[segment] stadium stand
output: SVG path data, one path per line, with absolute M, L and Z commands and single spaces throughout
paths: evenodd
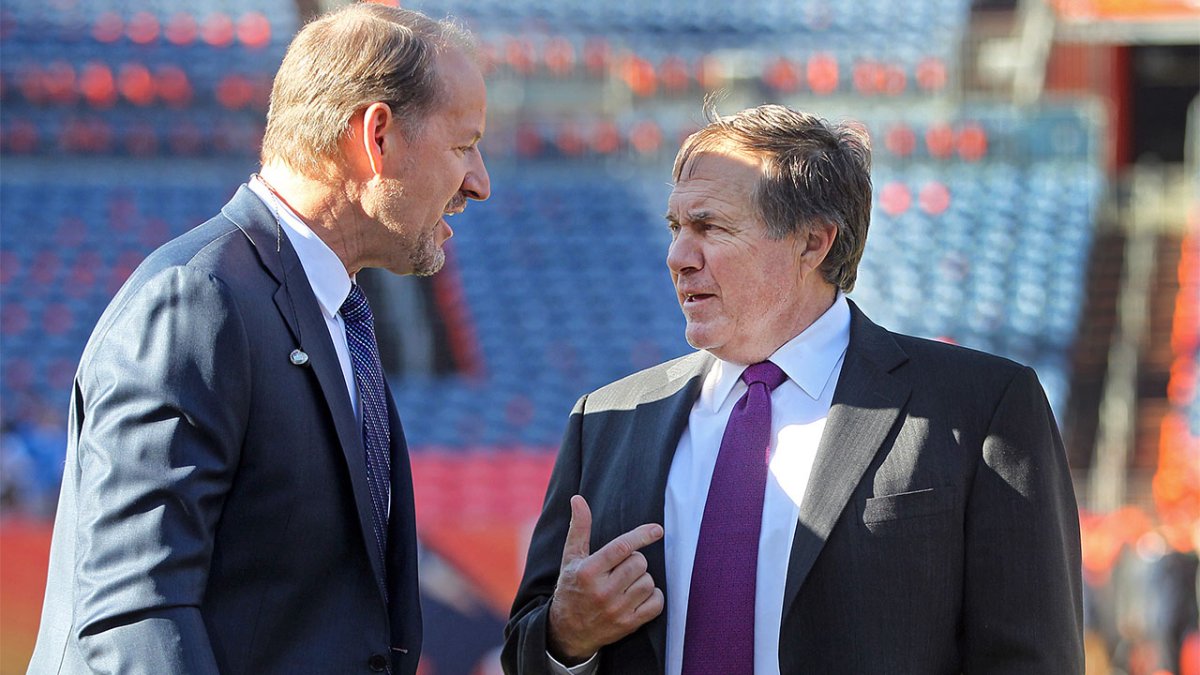
M 592 387 L 685 351 L 679 315 L 663 262 L 668 237 L 660 219 L 668 188 L 663 162 L 615 173 L 547 151 L 530 166 L 503 162 L 492 171 L 503 192 L 456 219 L 454 244 L 466 313 L 478 340 L 486 376 L 404 381 L 396 393 L 414 446 L 554 445 L 570 402 Z M 899 330 L 1005 354 L 1037 367 L 1057 411 L 1066 399 L 1067 353 L 1074 339 L 1083 293 L 1083 280 L 1101 178 L 1086 154 L 1071 146 L 1055 157 L 1034 156 L 1029 148 L 1051 146 L 1057 110 L 1026 125 L 1009 119 L 1010 128 L 1030 129 L 1028 138 L 1005 138 L 997 125 L 988 157 L 909 158 L 877 164 L 875 221 L 854 299 L 880 321 Z M 135 180 L 83 186 L 0 181 L 6 235 L 2 254 L 16 269 L 3 291 L 5 335 L 18 353 L 27 348 L 38 357 L 27 368 L 15 357 L 15 373 L 36 372 L 34 389 L 45 396 L 65 402 L 70 368 L 107 298 L 148 250 L 201 220 L 241 178 L 231 167 L 230 173 L 208 185 L 161 184 L 152 171 Z M 995 125 L 956 121 L 945 128 L 988 129 Z M 1094 131 L 1079 130 L 1085 145 Z M 6 379 L 4 393 L 15 393 Z
M 1066 410 L 1101 202 L 1111 186 L 1103 163 L 1108 133 L 1093 101 L 1071 98 L 1024 107 L 961 95 L 962 51 L 971 9 L 969 0 L 744 0 L 736 3 L 528 0 L 414 0 L 403 4 L 436 16 L 459 15 L 477 33 L 489 78 L 491 112 L 483 148 L 492 175 L 493 197 L 454 218 L 447 270 L 435 278 L 438 313 L 455 316 L 449 337 L 471 364 L 451 375 L 390 374 L 413 460 L 422 543 L 484 601 L 488 625 L 470 636 L 430 634 L 430 662 L 457 649 L 482 659 L 515 588 L 522 547 L 572 404 L 583 392 L 689 350 L 664 261 L 669 236 L 663 222 L 671 159 L 681 139 L 697 127 L 702 96 L 722 86 L 735 91 L 722 111 L 772 100 L 861 124 L 873 138 L 875 199 L 872 230 L 853 298 L 877 321 L 895 330 L 1002 354 L 1035 368 L 1061 422 Z M 255 168 L 272 74 L 300 20 L 292 0 L 197 0 L 184 6 L 165 0 L 7 0 L 0 9 L 0 361 L 0 395 L 7 442 L 22 443 L 19 454 L 5 450 L 0 472 L 29 478 L 17 498 L 51 505 L 61 469 L 61 431 L 75 365 L 92 328 L 110 297 L 150 250 L 207 218 Z M 1179 300 L 1172 346 L 1171 413 L 1163 423 L 1162 456 L 1200 445 L 1200 357 L 1195 306 Z M 1197 239 L 1192 233 L 1180 262 L 1181 298 L 1196 298 Z M 464 620 L 433 591 L 430 605 L 447 616 L 444 631 Z M 1166 495 L 1187 466 L 1164 469 Z M 469 546 L 476 541 L 508 556 L 480 557 Z

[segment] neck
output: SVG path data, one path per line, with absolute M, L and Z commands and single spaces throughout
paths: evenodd
M 806 305 L 803 315 L 800 321 L 801 328 L 795 332 L 792 337 L 800 334 L 819 319 L 831 308 L 837 297 L 838 287 L 821 280 L 810 296 L 813 300 Z
M 789 341 L 805 331 L 831 308 L 837 296 L 838 288 L 818 278 L 812 290 L 806 292 L 806 297 L 810 299 L 801 308 L 793 324 L 793 328 L 779 344 L 773 346 L 770 353 L 773 353 Z M 819 278 L 819 273 L 812 275 Z M 767 358 L 768 354 L 762 357 Z
M 345 266 L 349 275 L 353 277 L 362 266 L 359 262 L 363 248 L 361 238 L 355 235 L 362 229 L 353 226 L 365 217 L 359 206 L 358 191 L 356 186 L 345 180 L 320 181 L 300 174 L 285 166 L 271 164 L 263 167 L 259 176 L 263 183 L 278 199 L 303 221 L 339 258 Z

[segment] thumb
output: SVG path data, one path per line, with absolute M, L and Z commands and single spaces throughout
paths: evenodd
M 570 501 L 572 515 L 563 550 L 563 564 L 577 559 L 586 558 L 590 553 L 590 533 L 592 519 L 590 509 L 585 499 L 580 495 L 574 495 Z

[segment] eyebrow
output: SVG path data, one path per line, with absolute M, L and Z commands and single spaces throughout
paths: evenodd
M 706 209 L 696 210 L 684 212 L 684 220 L 691 222 L 699 222 L 709 221 L 714 218 L 714 213 Z M 669 222 L 678 224 L 679 220 L 669 211 L 664 217 Z

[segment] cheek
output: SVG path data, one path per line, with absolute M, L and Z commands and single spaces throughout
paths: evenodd
M 441 189 L 456 192 L 462 184 L 466 174 L 462 161 L 457 159 L 442 166 L 442 170 L 437 174 Z
M 738 286 L 736 295 L 737 305 L 737 313 L 743 322 L 751 324 L 762 324 L 771 322 L 778 314 L 782 306 L 786 303 L 789 296 L 786 286 L 781 280 L 772 275 L 759 273 L 747 275 Z

